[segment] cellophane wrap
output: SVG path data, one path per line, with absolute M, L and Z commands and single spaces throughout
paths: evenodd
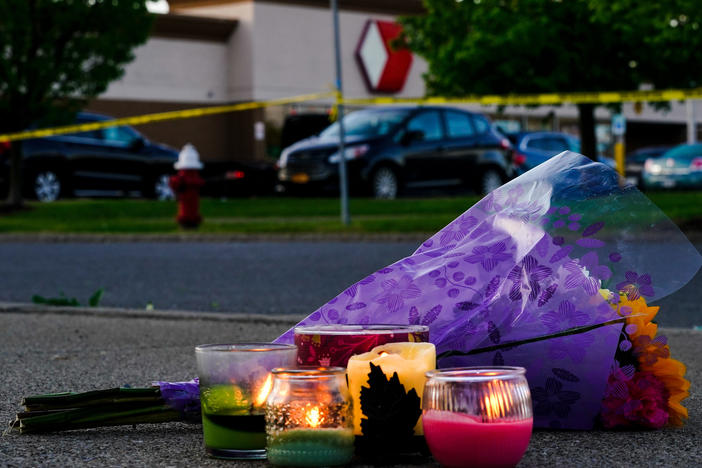
M 495 190 L 426 241 L 412 254 L 358 281 L 298 324 L 334 323 L 422 324 L 430 326 L 430 341 L 436 344 L 440 367 L 479 365 L 513 365 L 526 367 L 534 406 L 535 426 L 545 428 L 584 429 L 594 427 L 622 328 L 621 318 L 599 290 L 623 291 L 631 298 L 642 296 L 649 302 L 672 293 L 689 281 L 700 267 L 701 256 L 670 219 L 633 186 L 624 182 L 613 169 L 572 152 L 564 152 Z M 280 342 L 293 343 L 292 329 L 278 338 Z

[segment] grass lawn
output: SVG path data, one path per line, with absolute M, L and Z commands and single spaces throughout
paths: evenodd
M 213 233 L 431 233 L 440 229 L 480 199 L 472 195 L 448 198 L 407 198 L 392 200 L 352 199 L 350 205 L 352 224 L 347 228 L 340 223 L 339 200 L 331 198 L 264 198 L 219 200 L 204 199 L 201 206 L 204 222 L 198 232 Z M 85 200 L 79 199 L 47 204 L 41 203 L 28 203 L 29 210 L 0 215 L 0 233 L 177 233 L 181 231 L 174 221 L 176 203 L 128 199 L 122 200 Z M 679 225 L 695 225 L 702 220 L 702 192 L 653 192 L 646 195 Z

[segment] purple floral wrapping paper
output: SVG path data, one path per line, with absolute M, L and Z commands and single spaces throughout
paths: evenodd
M 159 381 L 153 382 L 153 386 L 159 387 L 161 395 L 165 403 L 174 409 L 180 412 L 184 421 L 194 423 L 201 423 L 201 409 L 199 385 L 199 379 L 196 378 L 189 381 L 173 382 Z
M 534 405 L 535 426 L 544 428 L 591 429 L 596 420 L 622 326 L 617 314 L 599 293 L 600 288 L 627 291 L 629 297 L 643 295 L 648 301 L 668 295 L 683 286 L 700 268 L 701 256 L 674 224 L 637 189 L 624 183 L 612 169 L 572 152 L 564 152 L 491 193 L 421 245 L 415 253 L 364 278 L 334 298 L 298 324 L 346 323 L 353 324 L 422 324 L 430 326 L 430 339 L 437 347 L 437 354 L 454 353 L 439 360 L 439 367 L 475 365 L 516 365 L 526 367 Z M 278 342 L 293 343 L 292 329 L 279 337 Z

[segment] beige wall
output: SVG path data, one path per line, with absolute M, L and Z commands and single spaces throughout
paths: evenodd
M 127 66 L 124 77 L 111 84 L 108 89 L 101 97 L 105 99 L 123 99 L 174 102 L 194 102 L 221 103 L 227 99 L 228 74 L 227 69 L 228 48 L 226 44 L 213 42 L 152 37 L 148 42 L 135 50 L 135 60 Z
M 257 2 L 255 6 L 254 54 L 255 99 L 266 99 L 331 90 L 334 85 L 335 71 L 332 15 L 330 9 L 293 5 L 289 6 L 275 3 Z M 344 95 L 351 97 L 373 97 L 366 87 L 354 54 L 366 21 L 370 19 L 394 21 L 395 17 L 388 15 L 342 10 L 339 15 Z M 404 89 L 394 96 L 424 96 L 424 86 L 422 75 L 427 69 L 426 61 L 415 56 Z

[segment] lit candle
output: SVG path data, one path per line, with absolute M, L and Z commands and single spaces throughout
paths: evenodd
M 380 367 L 384 374 L 389 378 L 396 372 L 400 382 L 408 393 L 413 388 L 417 393 L 417 395 L 421 400 L 426 379 L 425 373 L 436 368 L 436 353 L 435 346 L 430 343 L 392 343 L 376 347 L 369 352 L 353 356 L 349 359 L 347 367 L 347 376 L 353 404 L 354 422 L 354 431 L 356 435 L 362 435 L 361 424 L 362 415 L 360 396 L 362 387 L 368 385 L 368 375 L 370 371 L 370 363 Z M 420 418 L 415 427 L 415 435 L 422 435 L 423 431 Z
M 273 371 L 275 377 L 274 385 L 266 405 L 267 456 L 270 463 L 274 465 L 309 467 L 342 465 L 350 462 L 354 452 L 354 437 L 350 419 L 350 403 L 343 368 L 319 368 L 314 370 L 278 369 Z
M 443 465 L 449 467 L 514 467 L 524 455 L 529 443 L 533 424 L 532 420 L 484 422 L 479 418 L 466 414 L 446 411 L 430 410 L 423 413 L 423 423 L 425 430 L 425 437 L 433 455 Z
M 440 370 L 428 373 L 429 380 L 425 388 L 423 422 L 426 441 L 435 459 L 444 466 L 451 468 L 502 468 L 515 466 L 525 453 L 531 437 L 533 421 L 530 395 L 523 368 L 495 367 L 490 369 L 468 368 L 459 368 Z

